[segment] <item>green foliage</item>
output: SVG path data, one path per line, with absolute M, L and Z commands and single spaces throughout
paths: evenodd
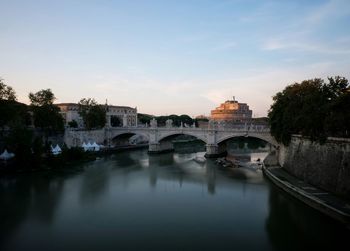
M 275 137 L 277 141 L 288 145 L 292 134 L 299 134 L 310 137 L 311 140 L 317 140 L 323 143 L 328 136 L 348 136 L 349 130 L 349 115 L 344 116 L 349 107 L 348 99 L 349 93 L 348 89 L 349 85 L 347 79 L 340 77 L 330 77 L 327 84 L 323 79 L 315 79 L 307 80 L 287 86 L 282 92 L 278 92 L 273 98 L 274 102 L 271 107 L 268 115 L 271 128 L 271 134 Z
M 24 125 L 29 124 L 29 120 L 30 120 L 26 105 L 23 104 L 16 101 L 16 96 L 15 92 L 12 87 L 8 86 L 4 84 L 2 79 L 0 79 L 0 128 L 4 128 L 6 126 L 11 127 L 15 125 Z
M 5 100 L 14 101 L 18 98 L 16 98 L 16 94 L 12 87 L 8 86 L 4 84 L 2 79 L 0 79 L 0 100 Z
M 77 128 L 78 126 L 78 125 L 77 121 L 73 120 L 69 122 L 68 121 L 68 126 L 72 128 Z
M 50 89 L 45 89 L 47 90 L 42 90 L 36 93 L 30 93 L 29 98 L 31 102 L 31 109 L 33 113 L 34 123 L 35 127 L 42 129 L 46 135 L 52 132 L 64 131 L 64 124 L 63 119 L 60 113 L 60 109 L 52 103 L 55 99 L 54 95 Z
M 64 124 L 63 119 L 60 113 L 59 114 L 60 110 L 57 106 L 53 105 L 45 105 L 41 106 L 33 106 L 32 108 L 34 120 L 34 123 L 35 127 L 41 128 L 43 130 L 48 133 L 55 132 L 63 131 L 64 129 Z
M 181 123 L 182 122 L 184 124 L 191 125 L 195 122 L 194 121 L 189 115 L 183 115 L 185 114 L 181 115 L 180 115 L 179 119 Z
M 182 121 L 183 125 L 187 124 L 188 125 L 192 125 L 194 121 L 190 116 L 186 115 L 179 115 L 181 116 L 175 115 L 170 115 L 168 116 L 162 116 L 156 117 L 156 119 L 158 123 L 159 126 L 163 126 L 165 125 L 167 120 L 170 119 L 173 121 L 173 125 L 176 126 L 180 126 Z
M 15 125 L 17 126 L 14 126 L 5 140 L 5 144 L 7 149 L 15 154 L 15 159 L 18 165 L 23 167 L 22 168 L 30 166 L 32 157 L 32 150 L 31 152 L 33 134 L 30 130 L 25 127 L 20 125 Z
M 8 126 L 10 128 L 15 125 L 29 125 L 30 123 L 30 114 L 28 113 L 28 109 L 26 105 L 13 100 L 0 100 L 0 127 Z
M 165 126 L 168 119 L 170 119 L 173 121 L 173 125 L 175 126 L 179 126 L 181 125 L 181 121 L 182 122 L 184 126 L 186 124 L 190 126 L 197 120 L 192 119 L 190 116 L 186 115 L 174 115 L 174 114 L 167 116 L 158 116 L 156 117 L 151 115 L 143 114 L 138 114 L 138 120 L 143 124 L 150 123 L 150 121 L 154 118 L 157 120 L 158 126 Z
M 339 137 L 349 137 L 350 135 L 350 93 L 349 91 L 341 95 L 331 104 L 330 111 L 329 115 L 326 117 L 325 122 L 325 128 L 328 133 L 332 136 Z
M 152 115 L 144 114 L 139 113 L 137 116 L 140 123 L 144 124 L 148 123 L 146 124 L 149 124 L 153 117 Z
M 51 89 L 44 89 L 34 93 L 29 93 L 29 98 L 31 102 L 31 105 L 35 106 L 39 106 L 52 105 L 55 99 L 56 99 Z
M 90 98 L 86 99 L 84 98 L 79 101 L 79 113 L 82 118 L 84 122 L 85 128 L 89 130 L 93 129 L 98 128 L 104 127 L 106 122 L 106 110 L 104 106 L 100 105 L 93 99 Z

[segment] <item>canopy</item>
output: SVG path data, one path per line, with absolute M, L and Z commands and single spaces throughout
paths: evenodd
M 57 155 L 61 153 L 62 151 L 58 144 L 57 143 L 56 147 L 53 148 L 51 144 L 51 151 L 53 155 Z
M 95 141 L 92 145 L 92 147 L 94 150 L 95 151 L 99 151 L 100 150 L 100 146 L 98 144 L 97 145 Z
M 58 143 L 54 149 L 56 152 L 62 152 L 62 150 L 59 146 Z
M 0 155 L 0 159 L 7 160 L 12 158 L 16 155 L 13 153 L 9 153 L 6 148 L 3 153 Z
M 88 149 L 88 145 L 84 142 L 83 141 L 82 147 L 84 150 L 85 151 L 89 150 Z

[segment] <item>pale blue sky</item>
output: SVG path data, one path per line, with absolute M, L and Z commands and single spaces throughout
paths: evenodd
M 256 116 L 265 116 L 272 102 L 271 97 L 288 84 L 305 79 L 338 75 L 350 78 L 350 0 L 292 1 L 206 0 L 112 1 L 32 1 L 0 0 L 1 19 L 0 26 L 0 77 L 17 91 L 20 101 L 28 103 L 27 93 L 45 88 L 51 88 L 60 102 L 77 102 L 83 97 L 93 97 L 103 104 L 106 98 L 110 104 L 138 107 L 139 112 L 154 114 L 209 114 L 211 110 L 233 95 L 240 101 L 248 103 Z

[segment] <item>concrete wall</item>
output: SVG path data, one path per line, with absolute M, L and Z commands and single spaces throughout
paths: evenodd
M 107 138 L 106 135 L 106 131 L 103 129 L 99 130 L 93 130 L 89 131 L 83 130 L 65 130 L 64 139 L 64 141 L 68 147 L 80 147 L 84 143 L 82 142 L 88 143 L 88 142 L 92 143 L 95 142 L 98 144 L 105 144 L 104 140 Z
M 321 145 L 320 144 L 298 136 L 293 136 L 290 145 L 287 147 L 280 147 L 279 152 L 279 164 L 290 173 L 312 185 L 333 193 L 350 199 L 350 139 L 329 138 L 325 144 Z

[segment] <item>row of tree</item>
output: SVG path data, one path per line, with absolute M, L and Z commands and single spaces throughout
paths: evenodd
M 33 122 L 34 126 L 46 132 L 46 134 L 60 132 L 64 131 L 64 120 L 60 113 L 60 108 L 53 104 L 56 98 L 51 89 L 44 89 L 37 92 L 29 94 L 30 106 L 17 102 L 16 93 L 12 87 L 5 85 L 2 79 L 0 79 L 0 127 L 4 129 L 5 127 L 12 128 L 15 126 L 29 126 Z M 84 98 L 79 101 L 79 113 L 83 120 L 86 129 L 90 129 L 99 128 L 104 126 L 106 122 L 106 110 L 104 105 L 100 105 L 93 98 Z M 76 121 L 71 123 L 71 127 L 77 127 Z
M 350 92 L 349 83 L 346 78 L 337 76 L 338 77 L 329 77 L 327 82 L 320 78 L 305 80 L 300 83 L 295 83 L 286 87 L 283 91 L 277 93 L 273 98 L 273 102 L 268 114 L 272 134 L 278 141 L 288 145 L 291 139 L 291 134 L 298 134 L 309 137 L 315 141 L 324 142 L 329 136 L 338 137 L 350 137 Z
M 64 131 L 64 119 L 60 113 L 60 109 L 54 104 L 55 96 L 50 89 L 41 90 L 35 93 L 29 93 L 30 106 L 17 102 L 16 92 L 12 87 L 8 86 L 0 78 L 0 150 L 6 149 L 15 153 L 16 161 L 19 165 L 32 166 L 39 166 L 43 159 L 43 153 L 50 153 L 50 143 L 48 140 L 50 136 L 57 135 Z M 83 99 L 79 102 L 80 106 L 79 112 L 83 119 L 86 128 L 90 129 L 105 126 L 105 110 L 104 106 L 100 105 L 93 99 Z
M 42 159 L 42 155 L 48 147 L 47 139 L 51 130 L 59 131 L 63 129 L 63 122 L 62 117 L 59 113 L 59 109 L 53 105 L 54 96 L 50 89 L 34 93 L 29 93 L 30 106 L 17 102 L 16 94 L 13 88 L 4 84 L 3 80 L 0 79 L 0 128 L 1 138 L 0 142 L 2 146 L 15 153 L 17 163 L 28 166 L 39 165 Z M 34 126 L 40 129 L 40 131 L 36 131 L 28 127 L 34 122 Z M 46 139 L 43 143 L 43 138 Z
M 157 120 L 158 126 L 164 126 L 166 125 L 166 121 L 170 119 L 173 121 L 173 125 L 178 127 L 179 125 L 180 127 L 181 123 L 184 125 L 190 125 L 188 126 L 195 124 L 197 127 L 198 125 L 198 121 L 208 121 L 208 119 L 194 119 L 192 118 L 188 115 L 182 114 L 184 115 L 177 115 L 159 116 L 154 116 L 146 114 L 138 114 L 138 118 L 141 124 L 149 124 L 152 119 L 154 118 Z

